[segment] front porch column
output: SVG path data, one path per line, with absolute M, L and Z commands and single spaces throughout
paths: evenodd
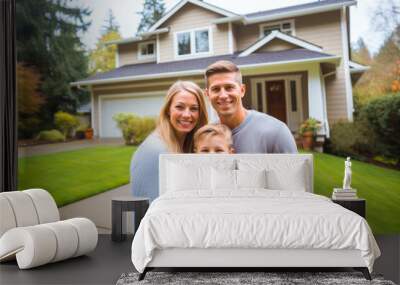
M 323 123 L 323 126 L 319 133 L 326 135 L 327 133 L 326 123 L 327 123 L 326 119 L 326 115 L 324 111 L 324 107 L 323 88 L 320 76 L 320 66 L 317 62 L 317 64 L 312 64 L 308 70 L 308 99 L 309 117 L 315 118 Z

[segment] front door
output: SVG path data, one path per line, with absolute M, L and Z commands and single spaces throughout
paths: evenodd
M 251 91 L 252 89 L 251 107 L 257 110 L 268 114 L 286 123 L 292 132 L 297 132 L 300 124 L 303 119 L 302 104 L 302 94 L 301 75 L 286 75 L 288 76 L 262 77 L 251 78 Z
M 276 80 L 274 81 L 265 81 L 265 89 L 266 97 L 267 113 L 287 124 L 286 108 L 285 91 L 285 80 Z

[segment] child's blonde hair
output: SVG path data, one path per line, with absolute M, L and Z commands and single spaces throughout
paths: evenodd
M 232 133 L 230 129 L 225 125 L 221 124 L 207 124 L 197 130 L 194 135 L 194 148 L 196 149 L 198 142 L 204 137 L 223 136 L 226 140 L 230 148 L 233 147 Z

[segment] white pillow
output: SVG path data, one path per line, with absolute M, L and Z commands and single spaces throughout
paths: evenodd
M 267 188 L 267 173 L 265 169 L 261 169 L 263 170 L 236 170 L 237 182 L 237 186 L 239 189 L 242 188 Z
M 226 190 L 236 190 L 236 171 L 231 169 L 217 169 L 213 167 L 211 173 L 211 182 L 212 186 L 211 186 L 214 191 L 223 189 Z
M 279 157 L 274 159 L 248 158 L 244 159 L 240 159 L 237 161 L 239 170 L 255 170 L 266 169 L 267 173 L 267 188 L 273 190 L 294 190 L 305 191 L 310 188 L 309 183 L 309 169 L 308 164 L 305 160 L 293 159 L 285 159 Z
M 268 169 L 267 172 L 267 189 L 280 190 L 301 191 L 305 192 L 307 187 L 306 174 L 306 165 L 303 161 L 303 163 L 295 164 L 290 167 L 290 169 L 281 169 L 277 168 L 273 169 Z
M 166 184 L 167 191 L 178 191 L 207 189 L 211 189 L 211 167 L 189 166 L 183 164 L 169 163 L 168 168 L 167 186 Z

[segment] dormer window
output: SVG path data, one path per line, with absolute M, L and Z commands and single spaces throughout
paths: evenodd
M 211 51 L 211 29 L 207 28 L 203 28 L 194 30 L 187 31 L 183 31 L 175 33 L 175 56 L 179 58 L 180 57 L 189 57 L 193 56 L 209 54 Z
M 155 42 L 153 41 L 148 41 L 150 42 L 145 42 L 139 43 L 138 48 L 138 58 L 141 59 L 154 59 L 156 55 L 155 54 Z
M 266 36 L 271 33 L 271 32 L 276 30 L 289 35 L 295 35 L 294 26 L 294 20 L 287 20 L 285 21 L 264 24 L 260 24 L 260 37 L 262 37 Z

